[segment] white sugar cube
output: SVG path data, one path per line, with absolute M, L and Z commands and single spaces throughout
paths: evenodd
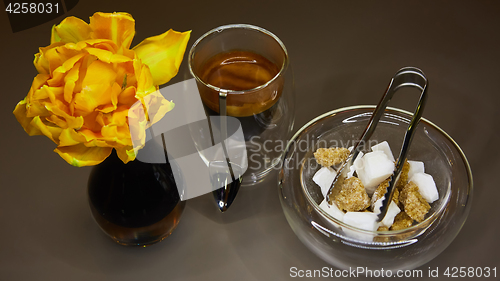
M 339 209 L 335 203 L 334 203 L 331 205 L 327 203 L 326 199 L 324 200 L 323 200 L 319 206 L 331 216 L 340 221 L 343 221 L 344 216 L 344 212 Z
M 364 155 L 364 153 L 360 151 L 357 156 L 355 160 L 353 162 L 353 166 L 358 167 L 358 166 L 361 167 L 362 163 L 361 164 L 361 159 Z
M 371 147 L 372 151 L 381 151 L 385 153 L 392 162 L 395 162 L 395 159 L 389 145 L 387 141 L 384 141 L 380 143 Z
M 331 168 L 327 167 L 323 167 L 317 171 L 313 177 L 313 181 L 319 186 L 320 186 L 322 194 L 326 199 L 326 195 L 334 180 L 337 174 L 335 170 Z
M 400 209 L 394 201 L 391 201 L 391 202 L 384 218 L 380 223 L 381 227 L 382 226 L 390 227 L 393 224 L 395 216 L 402 211 Z M 382 199 L 384 198 L 381 198 L 375 202 L 373 212 L 374 210 L 374 213 L 378 214 L 382 211 L 380 209 L 382 206 Z
M 349 171 L 346 176 L 346 179 L 353 177 L 355 170 L 355 169 L 354 165 L 353 165 L 349 167 Z
M 364 155 L 363 152 L 360 151 L 358 154 L 358 155 L 354 161 L 353 160 L 353 165 L 351 166 L 346 178 L 348 178 L 352 177 L 355 171 L 357 166 L 361 165 L 360 160 L 363 156 Z
M 369 212 L 347 212 L 344 216 L 343 222 L 354 227 L 356 227 L 365 230 L 373 231 L 377 230 L 378 227 L 377 222 L 377 216 L 375 213 Z
M 408 174 L 408 179 L 412 178 L 415 173 L 424 173 L 425 171 L 424 167 L 424 163 L 420 161 L 414 161 L 408 160 L 410 167 Z
M 428 174 L 424 173 L 415 173 L 410 179 L 410 181 L 414 182 L 418 187 L 420 193 L 425 200 L 429 203 L 431 203 L 438 199 L 439 197 L 438 191 L 436 185 L 432 176 Z
M 376 199 L 375 196 L 373 196 L 371 202 L 372 211 L 377 214 L 380 213 L 380 209 L 382 205 L 382 198 L 380 198 Z
M 359 228 L 364 230 L 375 231 L 378 229 L 377 216 L 378 215 L 371 212 L 347 212 L 344 216 L 343 222 L 351 226 Z M 343 230 L 347 236 L 361 240 L 366 241 L 372 241 L 374 236 L 375 235 L 362 233 L 345 228 Z
M 375 151 L 367 153 L 360 159 L 360 163 L 355 167 L 358 177 L 362 182 L 368 194 L 372 195 L 380 183 L 392 175 L 395 168 L 394 162 L 390 160 L 384 152 L 380 151 Z

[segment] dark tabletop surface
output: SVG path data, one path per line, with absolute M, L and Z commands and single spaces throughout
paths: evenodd
M 442 273 L 447 267 L 500 267 L 498 236 L 500 232 L 498 201 L 500 192 L 497 175 L 500 168 L 500 127 L 498 122 L 500 95 L 498 84 L 500 56 L 500 2 L 494 1 L 228 1 L 109 1 L 81 0 L 68 14 L 87 20 L 95 12 L 126 11 L 136 19 L 136 36 L 132 45 L 172 28 L 179 31 L 192 30 L 188 50 L 198 37 L 212 28 L 229 23 L 248 23 L 266 28 L 280 37 L 288 49 L 294 71 L 297 103 L 294 131 L 319 114 L 341 107 L 362 104 L 376 104 L 393 74 L 402 66 L 417 66 L 425 72 L 430 82 L 428 102 L 424 115 L 451 135 L 464 151 L 472 168 L 474 179 L 473 203 L 469 217 L 458 236 L 444 252 L 422 267 L 425 273 L 419 280 L 428 280 L 427 269 L 438 267 Z M 115 244 L 103 234 L 91 217 L 86 195 L 86 184 L 91 168 L 77 168 L 69 165 L 53 152 L 54 144 L 45 137 L 28 137 L 12 114 L 15 105 L 26 96 L 36 71 L 31 61 L 39 46 L 48 46 L 51 26 L 60 22 L 64 16 L 21 32 L 12 33 L 6 13 L 0 12 L 1 103 L 2 137 L 0 143 L 0 280 L 267 280 L 290 280 L 290 267 L 302 269 L 320 269 L 328 265 L 305 247 L 290 229 L 278 200 L 276 173 L 272 174 L 260 185 L 242 188 L 231 208 L 224 214 L 217 212 L 211 194 L 188 200 L 178 228 L 163 242 L 147 248 L 127 248 Z M 412 111 L 416 99 L 396 96 L 391 105 Z M 185 59 L 179 74 L 171 83 L 182 81 L 187 68 Z

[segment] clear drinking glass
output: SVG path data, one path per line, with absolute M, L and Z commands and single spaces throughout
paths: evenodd
M 235 24 L 218 27 L 208 32 L 196 40 L 189 53 L 189 70 L 196 80 L 199 92 L 205 109 L 208 116 L 220 114 L 220 103 L 224 102 L 227 116 L 232 116 L 237 118 L 241 124 L 244 136 L 247 151 L 248 167 L 243 177 L 243 184 L 255 183 L 259 181 L 277 165 L 283 150 L 290 135 L 294 121 L 294 89 L 293 76 L 286 48 L 279 38 L 270 32 L 260 27 L 244 24 Z M 245 62 L 245 68 L 238 68 L 241 62 Z
M 467 159 L 460 148 L 449 135 L 428 120 L 422 118 L 416 132 L 406 159 L 425 162 L 425 172 L 433 176 L 439 192 L 439 199 L 431 204 L 431 208 L 424 221 L 405 229 L 392 231 L 367 231 L 346 224 L 334 218 L 318 206 L 324 198 L 320 189 L 312 180 L 313 175 L 319 168 L 312 153 L 319 147 L 348 147 L 358 140 L 373 112 L 375 106 L 353 106 L 332 111 L 318 117 L 308 123 L 293 136 L 284 154 L 279 180 L 279 192 L 281 204 L 288 222 L 295 233 L 307 247 L 325 261 L 338 268 L 345 269 L 361 267 L 372 270 L 384 269 L 390 271 L 412 269 L 422 265 L 440 254 L 454 239 L 465 222 L 470 209 L 473 188 L 471 171 Z M 374 142 L 387 141 L 395 154 L 401 149 L 404 133 L 411 119 L 412 114 L 403 110 L 387 108 L 370 140 Z

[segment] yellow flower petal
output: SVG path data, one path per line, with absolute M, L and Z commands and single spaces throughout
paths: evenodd
M 44 100 L 49 93 L 43 93 L 46 89 L 45 83 L 50 76 L 46 74 L 38 74 L 34 79 L 32 85 L 25 101 L 26 103 L 25 110 L 24 114 L 28 117 L 33 117 L 39 115 L 47 117 L 48 113 L 44 105 Z
M 130 106 L 136 102 L 137 102 L 137 99 L 135 98 L 136 92 L 136 88 L 133 86 L 129 86 L 120 93 L 118 97 L 118 103 L 121 104 Z
M 96 133 L 90 129 L 83 129 L 83 128 L 78 132 L 85 138 L 85 142 L 90 142 L 99 138 L 102 138 L 102 136 L 100 133 Z
M 79 115 L 85 116 L 90 113 L 96 110 L 98 106 L 107 104 L 111 100 L 109 95 L 108 95 L 110 87 L 109 85 L 101 84 L 95 84 L 87 86 L 79 93 L 75 94 L 74 99 L 74 114 Z
M 102 139 L 102 136 L 101 139 L 95 139 L 89 142 L 83 144 L 87 147 L 110 147 L 112 148 L 116 146 L 117 145 L 113 142 L 109 142 L 105 140 Z
M 131 142 L 126 140 L 130 140 L 130 133 L 127 126 L 123 126 L 121 127 L 113 125 L 107 125 L 109 126 L 104 126 L 101 131 L 103 136 L 106 141 L 112 141 L 118 143 L 124 143 L 131 144 L 129 143 Z
M 111 40 L 116 43 L 116 45 L 121 47 L 125 49 L 129 48 L 135 34 L 135 21 L 131 15 L 127 13 L 106 13 L 96 12 L 90 19 L 90 26 L 93 31 L 91 35 L 92 39 L 107 39 Z
M 104 113 L 109 113 L 117 109 L 118 99 L 118 95 L 119 95 L 121 91 L 121 87 L 116 83 L 114 83 L 112 87 L 109 88 L 107 93 L 102 98 L 106 97 L 107 98 L 101 100 L 101 105 L 99 105 L 96 109 Z M 110 103 L 108 99 L 108 97 L 110 99 Z
M 94 56 L 90 55 L 86 56 L 85 55 L 81 61 L 81 66 L 79 70 L 79 75 L 78 79 L 75 84 L 75 87 L 73 91 L 75 93 L 81 92 L 82 91 L 82 87 L 83 81 L 86 76 L 87 72 L 89 66 L 94 63 L 98 59 Z
M 69 43 L 65 45 L 61 42 L 57 42 L 46 47 L 39 48 L 39 53 L 35 55 L 34 65 L 39 73 L 52 73 L 56 69 L 62 65 L 67 60 L 75 56 L 80 54 L 80 50 L 72 45 L 76 45 Z
M 101 127 L 107 125 L 105 121 L 106 118 L 105 118 L 107 114 L 106 114 L 102 112 L 98 112 L 98 115 L 96 117 L 96 123 L 100 125 Z
M 19 102 L 16 106 L 13 112 L 17 120 L 21 125 L 26 132 L 31 136 L 38 135 L 42 135 L 43 133 L 37 128 L 32 126 L 30 122 L 34 119 L 31 117 L 27 117 L 26 110 L 26 103 L 27 98 L 25 98 L 25 99 Z
M 47 121 L 52 123 L 57 126 L 64 129 L 67 128 L 67 124 L 65 120 L 62 118 L 56 115 L 52 115 L 47 117 L 46 118 Z
M 50 73 L 49 66 L 49 61 L 44 58 L 41 53 L 37 53 L 33 56 L 35 56 L 33 63 L 39 74 L 48 74 Z
M 67 106 L 63 101 L 64 101 L 64 88 L 63 86 L 59 87 L 49 87 L 45 85 L 40 89 L 46 92 L 49 98 L 50 102 L 51 103 L 48 102 L 44 103 L 44 109 L 50 111 L 50 107 L 56 107 L 66 112 L 70 112 Z
M 69 71 L 74 70 L 78 71 L 78 69 L 81 63 L 79 63 L 85 56 L 86 55 L 82 53 L 74 56 L 65 61 L 63 64 L 55 69 L 52 74 L 52 78 L 47 81 L 48 86 L 58 86 L 63 85 L 65 81 L 64 80 L 66 75 Z
M 112 148 L 108 147 L 87 147 L 82 144 L 76 145 L 63 147 L 59 147 L 54 150 L 57 153 L 65 160 L 70 164 L 77 167 L 97 165 L 106 159 L 112 152 Z
M 145 145 L 146 134 L 145 130 L 148 124 L 148 121 L 145 116 L 144 110 L 144 106 L 140 103 L 134 103 L 128 111 L 128 122 L 131 139 L 134 146 L 134 150 L 137 152 L 140 149 Z
M 46 74 L 38 74 L 33 80 L 30 90 L 28 94 L 28 98 L 31 99 L 36 99 L 38 98 L 34 97 L 35 93 L 35 91 L 39 90 L 48 80 L 50 77 L 50 75 Z
M 33 118 L 31 117 L 40 116 L 48 116 L 49 114 L 45 107 L 46 102 L 42 101 L 31 101 L 26 104 L 26 117 Z
M 80 134 L 73 129 L 71 128 L 67 128 L 62 131 L 59 137 L 60 142 L 59 145 L 60 147 L 64 146 L 68 146 L 77 145 L 81 143 L 85 142 L 85 138 Z
M 91 131 L 92 133 L 95 132 L 100 132 L 102 126 L 98 124 L 96 120 L 98 115 L 101 113 L 97 111 L 95 111 L 83 116 L 84 120 L 84 125 L 79 132 L 83 134 L 84 134 L 84 130 L 87 129 Z M 95 137 L 99 137 L 101 136 L 97 136 Z
M 119 106 L 112 114 L 110 123 L 119 126 L 123 126 L 127 124 L 129 122 L 127 122 L 129 107 L 123 106 Z
M 92 47 L 116 53 L 119 51 L 119 48 L 113 41 L 109 40 L 102 40 L 102 38 L 100 42 L 94 42 L 89 46 L 93 46 Z M 87 41 L 88 42 L 91 40 Z
M 64 80 L 65 84 L 64 85 L 64 99 L 68 104 L 72 102 L 73 98 L 74 89 L 77 81 L 78 81 L 79 77 L 79 73 L 80 63 L 77 63 L 74 68 L 71 69 L 65 77 Z
M 57 46 L 61 46 L 65 44 L 61 42 L 58 43 L 55 43 L 50 45 L 50 46 L 42 48 L 43 47 L 39 48 L 39 53 L 35 54 L 35 58 L 33 62 L 33 63 L 39 74 L 49 74 L 50 72 L 50 64 L 48 59 L 44 56 L 43 57 L 43 52 L 49 49 L 49 48 L 53 48 Z
M 116 81 L 116 73 L 114 70 L 112 65 L 105 63 L 101 61 L 97 60 L 88 65 L 87 68 L 86 74 L 82 82 L 82 88 L 84 89 L 89 86 L 94 85 L 99 85 L 104 84 L 109 87 Z
M 56 99 L 62 98 L 63 94 L 63 87 L 52 87 L 45 85 L 43 85 L 38 89 L 31 88 L 34 90 L 29 92 L 28 96 L 31 100 L 31 102 L 44 100 L 49 98 L 51 102 L 55 102 Z
M 183 59 L 184 54 L 190 35 L 191 30 L 183 33 L 174 31 L 171 29 L 166 32 L 157 36 L 149 37 L 133 48 L 142 62 L 149 66 L 153 79 L 154 85 L 160 85 L 166 83 L 177 74 L 180 65 Z
M 172 102 L 167 100 L 163 97 L 159 91 L 156 91 L 146 96 L 143 100 L 143 104 L 147 111 L 146 110 L 147 117 L 150 121 L 148 127 L 162 119 L 166 113 L 174 108 L 175 104 Z
M 91 54 L 95 56 L 100 60 L 107 63 L 121 63 L 125 62 L 132 61 L 132 59 L 126 56 L 118 54 L 115 54 L 110 51 L 97 48 L 89 48 L 91 47 L 84 49 L 90 53 Z
M 51 31 L 51 41 L 50 39 L 51 44 L 58 42 L 62 41 L 61 40 L 61 38 L 58 34 L 56 30 L 56 25 L 53 25 Z
M 146 96 L 151 93 L 157 90 L 157 88 L 153 83 L 152 75 L 151 74 L 148 66 L 144 64 L 142 64 L 138 72 L 136 72 L 136 75 L 138 75 L 137 80 L 137 85 L 136 98 L 140 100 L 141 100 Z
M 125 164 L 131 161 L 135 160 L 136 156 L 135 152 L 132 146 L 126 146 L 128 147 L 120 148 L 115 148 L 116 151 L 118 156 Z
M 44 123 L 39 116 L 35 116 L 31 121 L 30 125 L 40 130 L 42 134 L 43 134 L 53 141 L 54 143 L 59 144 L 59 135 L 61 134 L 62 130 L 62 129 L 56 126 L 51 126 L 47 124 Z
M 91 28 L 87 23 L 80 19 L 75 17 L 66 17 L 58 26 L 54 25 L 52 29 L 51 40 L 51 44 L 57 42 L 72 43 L 76 43 L 85 40 L 90 39 Z
M 113 88 L 107 85 L 101 84 L 96 84 L 88 86 L 81 92 L 76 94 L 74 100 L 75 110 L 75 114 L 80 115 L 86 115 L 91 112 L 96 111 L 101 111 L 105 113 L 111 112 L 115 107 L 112 103 L 112 98 Z
M 56 116 L 60 117 L 60 118 L 64 119 L 65 125 L 59 127 L 64 128 L 79 129 L 83 126 L 84 122 L 84 118 L 81 116 L 72 116 L 70 115 L 62 109 L 58 107 L 51 104 L 47 104 L 46 107 L 48 111 L 49 111 Z
M 32 83 L 32 86 L 30 87 L 37 89 L 41 87 L 41 86 L 45 84 L 50 77 L 50 75 L 48 74 L 40 74 L 36 75 Z

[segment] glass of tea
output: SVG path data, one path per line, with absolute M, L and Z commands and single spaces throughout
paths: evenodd
M 207 32 L 194 43 L 189 54 L 189 69 L 196 81 L 203 105 L 208 116 L 228 115 L 237 118 L 241 124 L 244 136 L 247 153 L 248 167 L 243 176 L 243 184 L 249 184 L 259 182 L 276 166 L 289 138 L 294 122 L 294 89 L 293 76 L 286 48 L 279 38 L 272 33 L 260 27 L 244 24 L 233 24 L 219 27 Z

